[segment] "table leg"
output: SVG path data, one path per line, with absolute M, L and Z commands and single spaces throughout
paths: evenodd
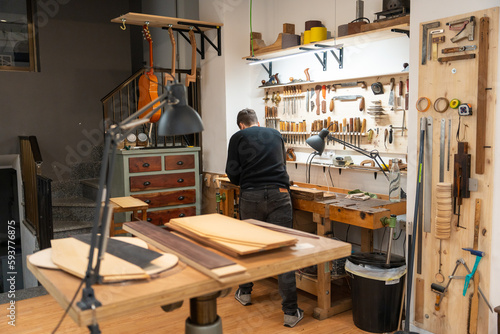
M 373 252 L 373 230 L 365 228 L 361 228 L 361 252 Z
M 225 199 L 222 203 L 222 214 L 223 214 L 230 217 L 234 217 L 234 190 L 232 189 L 221 189 L 220 191 L 221 195 L 225 193 Z
M 186 319 L 185 328 L 185 334 L 222 334 L 222 323 L 221 319 L 217 314 L 217 298 L 228 294 L 231 289 L 225 289 L 227 290 L 220 291 L 210 294 L 190 299 L 190 317 Z

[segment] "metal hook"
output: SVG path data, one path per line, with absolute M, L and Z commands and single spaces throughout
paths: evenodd
M 125 26 L 126 19 L 122 18 L 122 26 L 119 27 L 123 30 L 126 30 L 126 24 Z

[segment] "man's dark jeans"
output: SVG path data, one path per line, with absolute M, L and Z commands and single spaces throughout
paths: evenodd
M 263 189 L 246 189 L 241 191 L 239 203 L 240 217 L 242 220 L 247 219 L 254 219 L 286 227 L 293 228 L 293 213 L 291 199 L 289 192 L 284 188 L 275 187 Z M 295 277 L 295 272 L 291 271 L 277 276 L 278 280 L 279 292 L 282 298 L 282 310 L 286 313 L 295 313 L 298 308 Z M 252 292 L 253 282 L 240 285 L 241 292 L 246 294 Z

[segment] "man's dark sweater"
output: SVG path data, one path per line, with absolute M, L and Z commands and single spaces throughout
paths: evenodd
M 263 188 L 267 186 L 273 186 L 289 188 L 289 177 L 286 170 L 286 162 L 284 144 L 281 134 L 276 130 L 257 126 L 253 126 L 239 131 L 232 136 L 229 143 L 228 152 L 228 157 L 226 167 L 226 172 L 230 180 L 234 184 L 239 185 L 241 189 L 259 188 Z

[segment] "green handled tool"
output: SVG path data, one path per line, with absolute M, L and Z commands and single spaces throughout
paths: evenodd
M 479 263 L 481 259 L 484 255 L 484 252 L 476 250 L 469 248 L 463 248 L 463 250 L 469 251 L 471 254 L 476 256 L 476 258 L 474 266 L 471 273 L 470 273 L 465 277 L 465 281 L 463 293 L 463 296 L 465 296 L 469 285 L 469 283 L 476 271 Z

